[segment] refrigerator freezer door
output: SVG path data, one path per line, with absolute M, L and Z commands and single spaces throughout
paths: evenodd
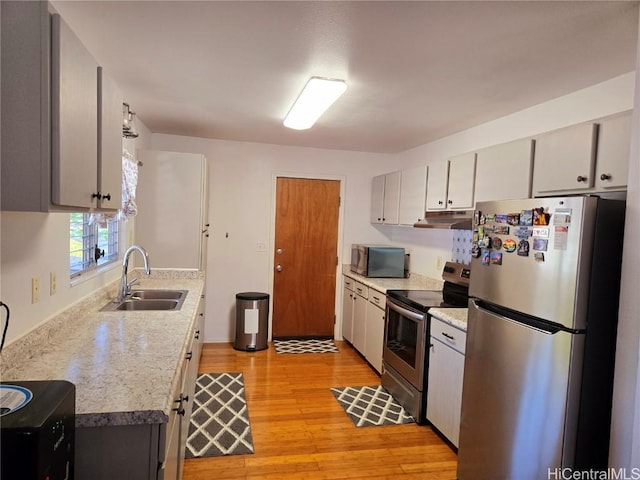
M 548 469 L 571 465 L 574 453 L 578 395 L 584 334 L 572 334 L 562 330 L 551 333 L 525 325 L 481 309 L 474 302 L 470 302 L 463 389 L 461 425 L 458 458 L 458 480 L 536 480 L 548 477 Z
M 493 241 L 491 247 L 483 249 L 484 256 L 495 255 L 499 262 L 482 261 L 482 257 L 472 259 L 472 272 L 469 295 L 509 309 L 562 325 L 567 328 L 579 330 L 585 328 L 591 263 L 596 214 L 598 199 L 594 197 L 567 197 L 563 198 L 545 198 L 478 203 L 477 208 L 487 222 L 480 226 Z M 548 225 L 511 225 L 503 220 L 508 216 L 517 219 L 522 212 L 530 212 L 543 207 L 549 215 Z M 527 255 L 521 255 L 513 248 L 522 241 L 528 243 Z M 529 236 L 522 238 L 523 230 Z

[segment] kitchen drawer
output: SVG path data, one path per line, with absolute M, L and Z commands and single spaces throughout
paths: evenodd
M 431 336 L 454 349 L 463 354 L 465 353 L 466 333 L 434 317 L 431 317 Z
M 368 300 L 373 304 L 377 305 L 379 307 L 384 309 L 386 305 L 386 295 L 374 289 L 370 289 L 369 292 Z
M 356 281 L 350 277 L 347 276 L 343 276 L 343 280 L 344 286 L 347 289 L 351 291 L 355 291 L 355 287 Z
M 369 287 L 364 284 L 360 282 L 356 281 L 355 284 L 355 292 L 360 296 L 366 299 L 368 298 L 369 288 Z

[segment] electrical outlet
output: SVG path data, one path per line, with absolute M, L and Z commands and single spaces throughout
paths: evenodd
M 32 304 L 36 304 L 39 300 L 39 278 L 37 277 L 32 277 Z
M 443 268 L 443 261 L 441 256 L 438 256 L 436 260 L 436 267 L 439 271 L 440 270 Z
M 262 242 L 257 242 L 256 245 L 256 250 L 259 252 L 265 252 L 267 251 L 267 247 L 266 243 Z
M 50 272 L 50 295 L 54 295 L 56 293 L 57 289 L 57 281 L 56 272 Z

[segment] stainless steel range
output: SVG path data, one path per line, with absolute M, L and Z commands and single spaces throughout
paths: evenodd
M 448 261 L 444 268 L 442 277 L 445 282 L 443 290 L 387 290 L 385 332 L 383 351 L 383 372 L 381 378 L 382 384 L 420 424 L 426 422 L 426 409 L 428 366 L 427 341 L 430 335 L 430 321 L 428 313 L 430 308 L 466 308 L 468 303 L 468 290 L 470 271 L 468 266 Z

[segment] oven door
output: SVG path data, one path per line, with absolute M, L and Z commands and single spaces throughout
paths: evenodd
M 383 360 L 400 374 L 419 391 L 423 391 L 423 385 L 425 362 L 425 341 L 427 333 L 427 315 L 413 310 L 399 304 L 387 297 L 386 306 L 386 313 L 385 332 L 383 352 Z

